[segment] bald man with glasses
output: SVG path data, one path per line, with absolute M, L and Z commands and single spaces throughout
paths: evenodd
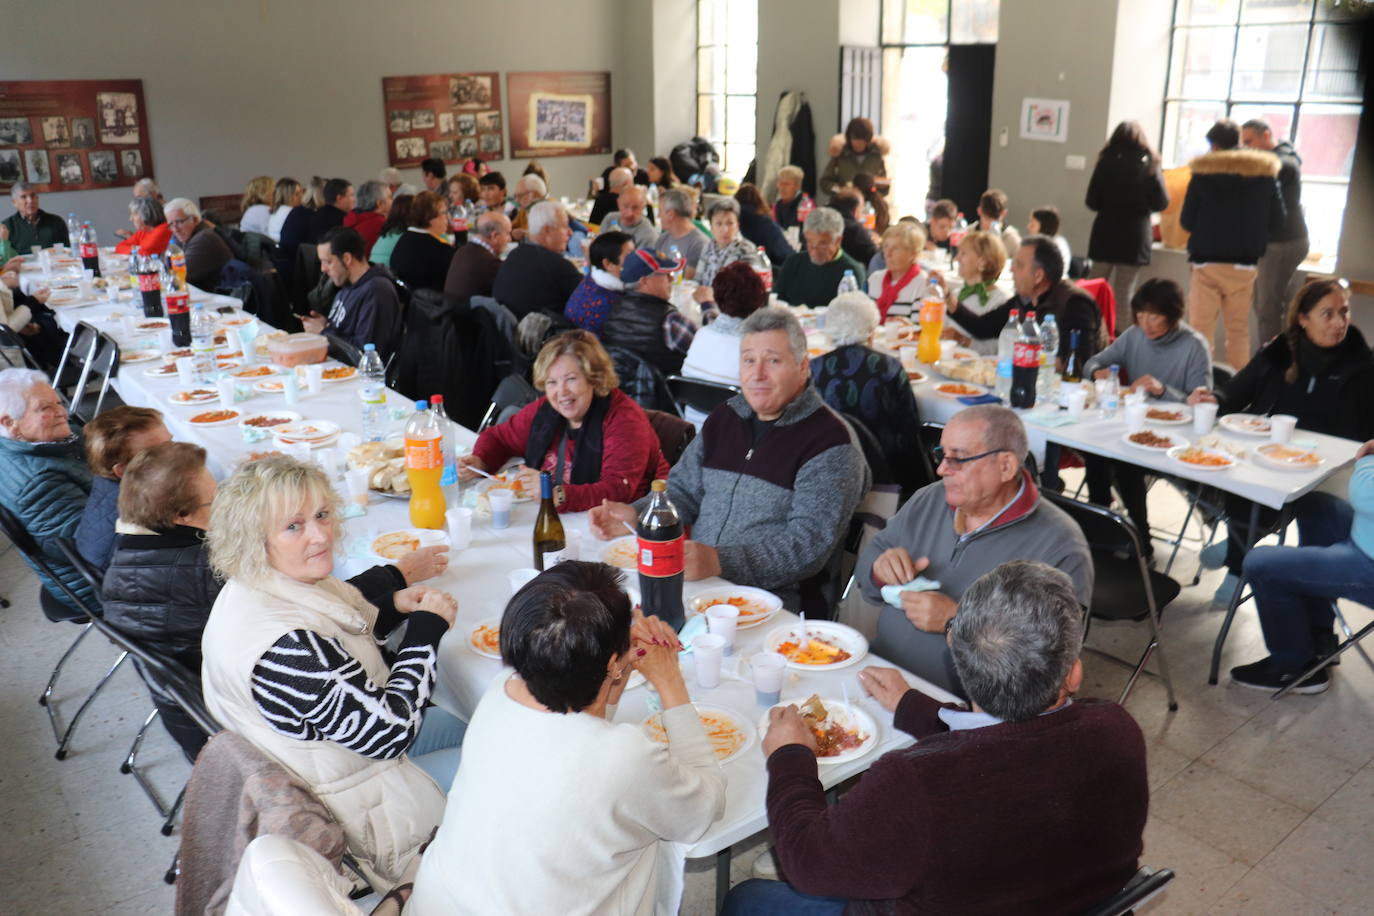
M 1012 411 L 996 405 L 978 405 L 961 410 L 946 425 L 936 452 L 939 481 L 916 492 L 860 554 L 854 575 L 868 601 L 881 605 L 873 651 L 935 684 L 964 695 L 944 636 L 963 593 L 975 580 L 1008 560 L 1035 560 L 1067 573 L 1081 604 L 1087 606 L 1092 592 L 1093 568 L 1089 550 L 1078 526 L 1060 509 L 1040 499 L 1037 485 L 1022 463 L 1028 447 L 1024 426 Z M 925 590 L 896 588 L 912 584 L 939 583 Z

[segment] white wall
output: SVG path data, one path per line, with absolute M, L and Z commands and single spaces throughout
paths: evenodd
M 816 138 L 816 160 L 818 174 L 827 164 L 826 146 L 831 135 L 838 131 L 839 88 L 840 0 L 759 0 L 758 9 L 759 26 L 757 116 L 757 157 L 763 157 L 769 147 L 778 100 L 785 91 L 804 90 L 810 105 Z

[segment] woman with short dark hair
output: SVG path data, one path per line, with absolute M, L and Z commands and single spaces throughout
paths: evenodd
M 387 217 L 380 229 L 378 239 L 373 245 L 369 259 L 372 263 L 389 267 L 391 255 L 409 223 L 410 208 L 415 196 L 411 194 L 400 194 L 393 197 Z
M 1087 189 L 1086 206 L 1096 212 L 1087 253 L 1093 264 L 1090 276 L 1109 279 L 1119 308 L 1133 302 L 1136 277 L 1141 267 L 1150 264 L 1152 248 L 1151 213 L 1164 210 L 1170 203 L 1160 168 L 1160 157 L 1151 146 L 1138 122 L 1125 120 L 1118 125 L 1100 152 Z M 1131 315 L 1122 315 L 1129 324 Z
M 782 264 L 794 251 L 781 229 L 773 219 L 768 205 L 757 187 L 748 182 L 740 186 L 734 196 L 740 207 L 739 219 L 740 233 L 757 247 L 765 252 L 775 268 L 780 268 Z
M 446 199 L 436 192 L 424 191 L 418 194 L 411 203 L 409 211 L 409 224 L 405 232 L 398 240 L 391 254 L 389 266 L 396 278 L 412 290 L 429 289 L 442 291 L 455 250 L 445 236 L 450 226 Z
M 855 176 L 860 173 L 875 177 L 887 177 L 884 157 L 889 150 L 887 139 L 877 136 L 872 121 L 864 117 L 854 117 L 847 125 L 843 134 L 838 134 L 832 137 L 829 144 L 830 159 L 819 178 L 820 191 L 831 196 L 841 187 L 852 182 Z
M 748 262 L 735 262 L 720 269 L 712 284 L 712 294 L 721 314 L 696 332 L 682 366 L 682 375 L 738 386 L 740 382 L 739 364 L 740 328 L 744 320 L 768 303 L 768 293 L 760 277 Z M 696 423 L 705 418 L 688 417 Z
M 724 810 L 725 782 L 700 719 L 690 701 L 677 659 L 677 635 L 661 620 L 636 616 L 621 586 L 623 574 L 604 564 L 565 560 L 525 585 L 508 604 L 500 625 L 501 660 L 515 671 L 496 680 L 476 707 L 465 740 L 463 765 L 449 795 L 454 801 L 424 857 L 406 911 L 414 916 L 461 911 L 487 913 L 636 913 L 677 912 L 683 851 L 674 844 L 696 842 Z M 658 694 L 665 744 L 650 738 L 638 723 L 611 724 L 617 702 L 634 670 L 643 675 Z

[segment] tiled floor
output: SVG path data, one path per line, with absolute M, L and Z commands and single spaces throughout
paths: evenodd
M 1221 615 L 1207 606 L 1219 575 L 1211 572 L 1166 612 L 1166 645 L 1175 674 L 1180 709 L 1169 714 L 1161 683 L 1150 677 L 1138 684 L 1127 705 L 1147 737 L 1152 793 L 1144 862 L 1173 868 L 1179 876 L 1147 911 L 1151 914 L 1350 914 L 1374 912 L 1374 872 L 1368 868 L 1368 851 L 1374 843 L 1374 672 L 1357 656 L 1348 652 L 1327 694 L 1271 702 L 1266 694 L 1221 684 L 1208 687 L 1205 668 Z M 159 820 L 131 777 L 118 773 L 118 764 L 150 704 L 132 668 L 122 668 L 86 716 L 67 761 L 53 760 L 54 742 L 36 698 L 57 657 L 75 635 L 75 627 L 45 622 L 36 607 L 36 580 L 12 550 L 0 557 L 0 593 L 14 604 L 0 615 L 0 905 L 6 913 L 170 913 L 174 890 L 161 882 L 178 840 L 159 835 Z M 153 779 L 173 795 L 189 771 L 162 730 L 155 726 L 142 755 Z M 93 637 L 79 651 L 58 693 L 68 699 L 94 680 L 115 654 L 108 645 Z M 1244 607 L 1227 645 L 1226 665 L 1248 662 L 1263 655 L 1259 628 Z M 689 870 L 683 914 L 711 913 L 715 862 L 701 861 Z M 1125 655 L 1137 654 L 1146 635 L 1140 626 L 1096 624 L 1089 643 Z M 1088 652 L 1084 694 L 1115 697 L 1124 682 L 1125 670 Z M 736 848 L 734 878 L 744 877 L 764 840 Z M 1353 625 L 1369 621 L 1368 610 L 1350 608 Z M 1193 557 L 1185 553 L 1180 573 L 1191 574 Z

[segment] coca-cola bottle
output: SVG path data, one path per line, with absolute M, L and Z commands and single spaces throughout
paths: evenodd
M 1014 345 L 1012 383 L 1010 395 L 1010 407 L 1015 408 L 1032 408 L 1035 403 L 1042 342 L 1034 311 L 1028 311 Z
M 653 480 L 650 499 L 637 524 L 639 588 L 643 613 L 657 617 L 679 630 L 685 621 L 682 593 L 684 577 L 684 530 L 679 514 L 667 497 L 665 480 Z
M 137 280 L 142 299 L 144 317 L 154 318 L 163 316 L 163 308 L 160 277 L 162 264 L 160 257 L 156 253 L 149 252 L 138 255 Z
M 169 321 L 173 344 L 178 348 L 190 347 L 192 341 L 190 319 L 190 309 L 189 290 L 184 279 L 169 270 L 167 274 L 168 286 L 165 292 L 165 302 L 166 314 Z
M 99 253 L 96 233 L 90 221 L 86 221 L 81 227 L 77 238 L 79 253 L 84 269 L 92 270 L 95 277 L 101 276 L 99 264 Z

